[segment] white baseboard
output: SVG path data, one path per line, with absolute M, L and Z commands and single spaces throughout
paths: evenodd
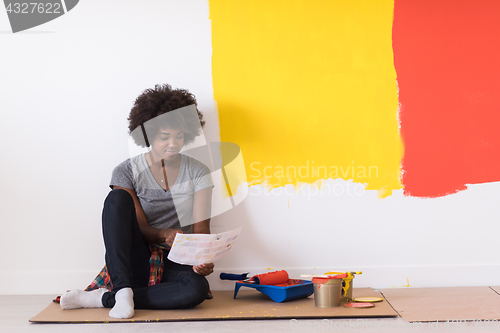
M 375 289 L 390 288 L 400 288 L 409 287 L 413 288 L 434 287 L 481 286 L 500 286 L 500 265 L 478 265 L 476 266 L 432 266 L 410 267 L 335 267 L 339 270 L 355 270 L 364 272 L 354 278 L 354 287 L 370 287 Z M 50 271 L 0 272 L 0 295 L 43 294 L 51 294 L 58 295 L 70 289 L 83 289 L 91 282 L 98 272 L 98 271 Z M 220 272 L 233 273 L 243 273 L 248 272 L 252 275 L 283 269 L 287 270 L 291 278 L 300 278 L 300 274 L 323 274 L 332 268 L 274 268 L 270 271 L 266 268 L 254 268 L 250 269 L 238 268 L 217 269 L 208 278 L 212 290 L 234 290 L 234 281 L 224 281 L 219 278 Z
M 477 266 L 444 266 L 400 267 L 335 267 L 341 271 L 354 270 L 363 272 L 361 275 L 356 275 L 354 282 L 354 287 L 370 287 L 374 289 L 393 288 L 409 288 L 448 287 L 471 286 L 500 286 L 500 265 L 479 265 Z M 225 270 L 223 269 L 216 270 L 208 279 L 213 290 L 230 290 L 234 289 L 234 281 L 226 281 L 220 280 L 219 275 L 221 272 L 232 273 L 243 273 L 248 272 L 252 275 L 281 269 L 277 268 L 272 270 L 262 269 L 254 269 L 250 270 L 238 269 Z M 300 278 L 300 274 L 322 274 L 327 272 L 332 268 L 291 268 L 286 270 L 291 278 Z
M 32 271 L 0 272 L 0 295 L 51 294 L 60 295 L 67 290 L 74 289 L 85 289 L 100 271 L 98 270 L 94 271 Z

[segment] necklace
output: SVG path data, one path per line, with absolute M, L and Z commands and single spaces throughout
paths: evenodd
M 164 179 L 166 180 L 167 179 L 167 175 L 168 173 L 173 167 L 176 162 L 177 156 L 166 171 L 165 168 L 165 164 L 164 159 L 161 159 L 161 162 L 163 174 L 163 179 L 161 179 L 161 176 L 157 178 L 159 178 L 161 182 L 162 183 L 166 182 L 164 180 Z M 151 168 L 151 171 L 153 174 L 157 173 L 153 171 L 153 168 Z M 154 165 L 152 161 L 152 166 Z
M 165 170 L 165 166 L 164 159 L 161 160 L 162 167 L 164 178 L 164 179 L 160 179 L 163 184 L 165 178 L 166 179 L 167 179 L 167 175 L 168 173 L 171 169 L 175 163 L 177 158 L 178 157 L 176 157 L 166 172 Z

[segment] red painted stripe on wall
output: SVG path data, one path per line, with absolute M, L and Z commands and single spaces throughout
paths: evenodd
M 500 181 L 500 2 L 496 0 L 395 0 L 393 34 L 394 60 L 399 89 L 401 133 L 405 148 L 402 164 L 403 174 L 402 179 L 405 195 L 424 197 L 438 197 L 464 190 L 468 184 Z

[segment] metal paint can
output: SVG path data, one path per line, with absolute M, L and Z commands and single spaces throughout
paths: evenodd
M 343 279 L 335 278 L 325 279 L 313 278 L 312 280 L 314 287 L 314 298 L 316 307 L 325 307 L 329 308 L 334 307 L 339 307 L 341 301 L 342 283 Z

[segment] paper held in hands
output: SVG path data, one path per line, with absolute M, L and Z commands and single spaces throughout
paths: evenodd
M 215 234 L 176 234 L 174 241 L 167 258 L 172 261 L 180 264 L 191 265 L 195 266 L 206 263 L 211 263 L 225 256 L 230 250 L 236 241 L 242 228 L 241 227 L 223 233 Z

